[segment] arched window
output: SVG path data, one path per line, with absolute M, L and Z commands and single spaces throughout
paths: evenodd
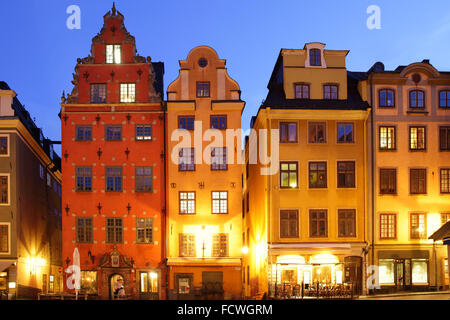
M 424 108 L 425 106 L 425 92 L 422 90 L 413 90 L 409 92 L 409 102 L 410 108 Z
M 383 89 L 379 90 L 379 106 L 382 107 L 394 107 L 395 105 L 395 91 L 391 89 Z
M 310 49 L 310 65 L 313 66 L 321 66 L 321 50 L 319 49 Z

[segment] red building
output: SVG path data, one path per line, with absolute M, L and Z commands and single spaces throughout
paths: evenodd
M 73 91 L 66 97 L 63 92 L 61 107 L 63 185 L 62 190 L 63 222 L 63 258 L 64 269 L 72 265 L 74 248 L 78 248 L 80 254 L 81 280 L 81 293 L 96 295 L 102 299 L 114 298 L 114 288 L 122 278 L 126 296 L 136 299 L 165 299 L 164 278 L 164 219 L 165 195 L 164 138 L 165 116 L 162 103 L 164 65 L 160 62 L 155 63 L 137 54 L 134 37 L 127 32 L 124 23 L 124 16 L 113 7 L 105 16 L 103 28 L 92 40 L 91 55 L 82 59 L 78 59 L 73 76 Z M 74 292 L 64 280 L 65 291 Z M 66 280 L 71 274 L 65 273 Z

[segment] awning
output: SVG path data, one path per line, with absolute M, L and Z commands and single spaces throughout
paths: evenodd
M 15 261 L 13 260 L 0 260 L 0 272 L 2 272 L 12 265 Z
M 429 239 L 438 240 L 443 240 L 444 238 L 448 238 L 450 235 L 450 221 L 448 221 L 448 222 L 441 226 L 441 228 L 440 228 L 429 237 Z

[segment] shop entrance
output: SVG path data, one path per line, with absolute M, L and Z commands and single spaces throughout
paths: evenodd
M 122 275 L 118 274 L 114 274 L 110 276 L 109 284 L 110 292 L 110 298 L 111 300 L 122 299 L 125 297 L 125 289 L 124 278 Z
M 396 259 L 395 262 L 395 281 L 396 289 L 400 291 L 405 290 L 409 290 L 411 287 L 411 260 L 409 259 Z

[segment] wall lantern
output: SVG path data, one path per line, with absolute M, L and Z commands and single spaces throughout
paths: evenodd
M 241 250 L 244 255 L 248 254 L 249 250 L 250 249 L 246 246 L 243 246 Z

